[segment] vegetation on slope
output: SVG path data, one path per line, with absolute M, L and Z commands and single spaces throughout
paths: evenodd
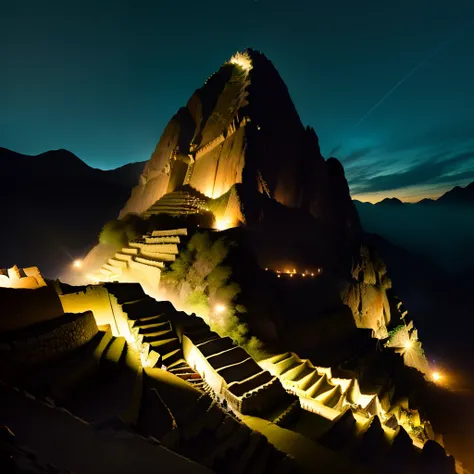
M 232 280 L 232 268 L 225 263 L 233 243 L 224 238 L 212 239 L 209 232 L 198 232 L 193 235 L 189 241 L 186 248 L 181 251 L 176 261 L 172 263 L 170 269 L 163 272 L 161 282 L 167 292 L 175 295 L 188 310 L 201 316 L 209 325 L 214 332 L 231 337 L 238 344 L 242 346 L 254 355 L 261 349 L 261 343 L 254 337 L 250 337 L 248 325 L 240 321 L 240 316 L 246 312 L 246 308 L 238 302 L 238 296 L 241 291 L 239 285 Z

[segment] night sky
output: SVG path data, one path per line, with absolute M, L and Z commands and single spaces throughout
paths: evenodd
M 176 0 L 169 1 L 73 0 L 0 1 L 0 146 L 27 154 L 37 154 L 50 149 L 67 148 L 90 165 L 106 169 L 148 159 L 169 119 L 219 66 L 235 52 L 249 46 L 264 52 L 273 62 L 287 84 L 303 122 L 314 127 L 319 135 L 323 157 L 338 156 L 345 166 L 353 197 L 365 200 L 378 200 L 391 195 L 410 201 L 439 194 L 457 184 L 464 185 L 474 180 L 474 0 L 304 0 L 242 0 L 238 1 Z

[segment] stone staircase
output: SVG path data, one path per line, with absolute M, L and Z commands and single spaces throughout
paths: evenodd
M 135 466 L 166 472 L 156 466 L 151 458 L 169 456 L 161 451 L 163 447 L 199 464 L 174 468 L 175 472 L 198 471 L 207 467 L 215 472 L 252 473 L 258 474 L 296 472 L 295 456 L 298 466 L 307 468 L 307 456 L 315 450 L 332 460 L 333 469 L 315 459 L 307 472 L 323 473 L 344 472 L 337 469 L 339 459 L 350 459 L 355 472 L 362 472 L 356 465 L 369 466 L 369 472 L 401 472 L 421 474 L 436 461 L 444 474 L 453 474 L 452 463 L 439 445 L 433 449 L 432 433 L 425 445 L 415 446 L 403 427 L 404 418 L 410 418 L 412 423 L 421 424 L 408 411 L 408 405 L 391 407 L 381 412 L 349 403 L 335 417 L 328 420 L 323 415 L 304 410 L 303 399 L 286 394 L 273 410 L 273 416 L 268 417 L 272 402 L 280 396 L 272 391 L 261 400 L 265 408 L 259 416 L 235 415 L 222 408 L 223 398 L 212 386 L 212 380 L 202 377 L 184 358 L 180 348 L 177 354 L 173 340 L 187 337 L 217 371 L 230 369 L 228 384 L 254 381 L 253 367 L 247 364 L 246 353 L 211 331 L 202 319 L 179 312 L 168 302 L 158 302 L 144 295 L 138 286 L 110 283 L 105 285 L 120 305 L 129 322 L 134 340 L 113 336 L 109 326 L 98 327 L 78 344 L 71 344 L 69 350 L 39 358 L 32 335 L 36 334 L 39 347 L 56 347 L 60 340 L 58 328 L 90 327 L 90 313 L 85 313 L 80 317 L 62 316 L 34 330 L 22 330 L 29 343 L 25 344 L 14 330 L 15 342 L 10 341 L 6 333 L 0 339 L 4 346 L 21 347 L 24 364 L 11 371 L 5 366 L 0 367 L 1 393 L 0 422 L 10 427 L 24 442 L 62 468 L 78 472 L 130 472 L 130 459 L 117 466 L 116 459 L 110 459 L 114 450 L 119 450 L 135 461 Z M 333 391 L 338 385 L 344 400 L 352 400 L 351 383 L 333 377 L 329 369 L 313 366 L 289 352 L 263 361 L 274 366 L 284 384 L 293 382 L 317 397 Z M 325 426 L 317 434 L 301 433 L 302 425 L 311 426 Z M 331 396 L 323 396 L 318 403 L 327 402 L 334 411 L 338 405 Z M 145 367 L 139 348 L 149 346 Z M 158 356 L 155 368 L 150 367 L 149 360 L 154 351 Z M 94 456 L 102 456 L 97 465 L 91 465 Z M 167 371 L 158 368 L 164 362 L 168 361 Z M 244 372 L 234 368 L 244 362 Z M 120 438 L 132 444 L 118 445 Z M 282 450 L 276 449 L 265 436 Z M 135 455 L 145 456 L 136 461 Z M 301 442 L 306 448 L 297 448 Z
M 171 322 L 170 316 L 175 311 L 173 306 L 168 302 L 159 302 L 148 296 L 144 296 L 141 300 L 126 303 L 122 305 L 122 310 L 127 317 L 132 336 L 139 351 L 143 365 L 149 367 L 163 366 L 170 369 L 184 362 L 181 344 Z
M 133 459 L 137 469 L 148 469 L 158 472 L 216 472 L 242 474 L 250 472 L 257 474 L 299 472 L 293 460 L 270 444 L 264 437 L 226 414 L 208 394 L 209 388 L 189 366 L 182 362 L 172 369 L 176 374 L 156 368 L 142 368 L 138 352 L 122 338 L 114 338 L 109 328 L 103 327 L 90 342 L 66 354 L 14 375 L 0 387 L 2 402 L 0 409 L 0 420 L 44 458 L 45 456 L 60 467 L 80 472 L 136 472 L 130 465 Z M 126 454 L 129 458 L 122 467 L 110 459 L 111 449 L 108 445 L 115 446 L 119 458 Z M 144 455 L 144 451 L 155 452 L 156 462 L 149 460 L 150 454 Z M 95 466 L 91 466 L 93 456 L 100 458 Z M 183 456 L 175 459 L 174 454 L 164 448 Z M 169 463 L 160 468 L 158 462 Z M 145 457 L 134 460 L 134 455 Z M 120 440 L 128 442 L 123 447 Z
M 152 291 L 158 289 L 161 273 L 166 264 L 173 262 L 178 254 L 180 245 L 183 238 L 187 236 L 187 229 L 156 230 L 145 235 L 141 238 L 129 241 L 128 246 L 124 247 L 111 258 L 108 259 L 97 272 L 93 275 L 94 279 L 100 282 L 110 282 L 114 281 L 125 282 L 132 282 L 139 281 L 143 284 L 148 285 Z
M 148 217 L 159 214 L 166 214 L 175 216 L 179 216 L 197 214 L 206 208 L 209 199 L 205 196 L 197 191 L 187 186 L 164 195 L 142 214 L 143 217 Z
M 381 468 L 388 459 L 396 466 L 404 468 L 395 472 L 407 472 L 407 460 L 412 460 L 414 464 L 422 464 L 421 455 L 427 445 L 442 441 L 434 433 L 430 423 L 421 419 L 418 412 L 409 408 L 407 400 L 391 405 L 389 394 L 374 393 L 370 394 L 361 393 L 357 378 L 333 378 L 331 368 L 314 366 L 309 360 L 300 359 L 296 354 L 288 353 L 279 354 L 259 362 L 262 366 L 278 377 L 287 391 L 292 394 L 298 396 L 302 408 L 312 413 L 314 424 L 324 424 L 323 419 L 329 420 L 329 428 L 317 436 L 318 443 L 351 458 L 356 462 Z M 297 420 L 283 419 L 284 426 L 297 426 Z M 444 455 L 440 459 L 441 463 L 447 462 L 451 467 L 451 460 Z M 399 460 L 400 452 L 406 457 L 405 464 Z M 444 472 L 454 472 L 448 466 Z M 412 472 L 426 472 L 421 468 Z
M 169 371 L 181 379 L 188 382 L 195 388 L 210 396 L 211 398 L 215 399 L 217 398 L 214 392 L 208 383 L 204 380 L 202 378 L 200 374 L 192 369 L 187 363 L 181 363 L 181 365 L 170 368 Z

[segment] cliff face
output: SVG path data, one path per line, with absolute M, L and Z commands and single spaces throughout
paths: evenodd
M 320 152 L 318 139 L 313 129 L 303 126 L 285 84 L 271 62 L 261 53 L 249 49 L 242 53 L 238 53 L 226 63 L 194 93 L 186 105 L 171 119 L 129 200 L 121 212 L 121 218 L 128 213 L 142 213 L 164 194 L 184 184 L 188 184 L 208 197 L 216 198 L 227 192 L 233 185 L 242 183 L 243 193 L 251 194 L 256 190 L 289 207 L 307 210 L 317 217 L 324 217 L 337 220 L 344 228 L 358 226 L 358 219 L 351 202 L 342 167 L 336 160 L 326 162 Z M 337 193 L 338 199 L 332 199 Z
M 342 300 L 351 310 L 355 320 L 357 327 L 372 329 L 376 338 L 386 338 L 388 333 L 387 327 L 390 323 L 391 317 L 390 306 L 386 290 L 391 288 L 391 282 L 387 275 L 387 270 L 383 261 L 376 255 L 372 249 L 365 245 L 361 245 L 353 260 L 351 274 L 351 279 L 347 284 L 342 293 Z

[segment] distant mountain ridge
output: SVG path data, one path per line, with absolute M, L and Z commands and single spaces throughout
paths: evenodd
M 366 231 L 380 235 L 392 243 L 427 259 L 436 266 L 454 275 L 461 274 L 471 271 L 474 266 L 474 253 L 471 246 L 474 241 L 474 182 L 464 187 L 457 186 L 436 199 L 424 199 L 416 203 L 405 203 L 395 198 L 387 198 L 375 204 L 353 200 L 359 215 L 363 227 Z
M 104 223 L 117 217 L 120 210 L 130 195 L 131 188 L 137 183 L 145 163 L 132 163 L 116 169 L 106 171 L 90 167 L 74 154 L 64 149 L 50 151 L 34 156 L 25 155 L 0 147 L 0 175 L 3 179 L 0 188 L 1 217 L 0 258 L 0 268 L 16 264 L 22 267 L 37 265 L 46 277 L 56 277 L 77 258 L 82 258 L 96 241 Z
M 110 170 L 103 170 L 91 167 L 70 151 L 64 149 L 52 150 L 36 155 L 28 155 L 22 154 L 0 147 L 0 170 L 2 177 L 10 177 L 25 179 L 42 177 L 56 177 L 78 179 L 82 179 L 105 180 L 113 184 L 122 185 L 129 187 L 135 185 L 145 165 L 145 161 L 127 164 L 123 166 Z
M 365 202 L 357 200 L 352 200 L 357 204 L 378 206 L 395 205 L 407 205 L 411 206 L 418 205 L 438 205 L 442 204 L 444 205 L 448 204 L 465 205 L 474 205 L 474 181 L 464 187 L 456 186 L 436 199 L 426 198 L 414 203 L 410 203 L 404 202 L 397 198 L 390 198 L 388 197 L 376 203 Z

